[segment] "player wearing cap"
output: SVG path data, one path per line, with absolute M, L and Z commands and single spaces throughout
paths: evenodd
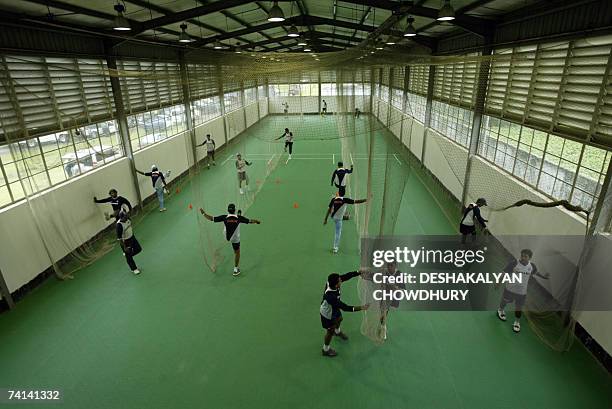
M 480 207 L 487 206 L 487 202 L 484 198 L 480 198 L 474 203 L 470 203 L 464 211 L 463 216 L 461 220 L 459 229 L 462 236 L 461 243 L 465 245 L 467 235 L 472 235 L 475 241 L 476 230 L 476 226 L 475 228 L 476 221 L 481 225 L 484 230 L 484 232 L 488 232 L 486 224 L 487 220 L 486 220 L 481 216 Z

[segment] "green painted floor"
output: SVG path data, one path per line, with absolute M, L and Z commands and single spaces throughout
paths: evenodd
M 527 327 L 519 336 L 489 313 L 453 313 L 399 312 L 389 317 L 389 341 L 378 347 L 359 333 L 360 314 L 345 314 L 344 331 L 351 337 L 349 342 L 333 341 L 339 355 L 335 360 L 321 357 L 322 336 L 318 308 L 326 276 L 332 271 L 345 272 L 359 267 L 357 231 L 353 220 L 345 224 L 340 255 L 330 254 L 334 224 L 321 225 L 332 190 L 328 183 L 344 139 L 328 139 L 337 133 L 333 118 L 305 117 L 296 118 L 269 117 L 252 128 L 218 156 L 217 166 L 197 177 L 182 192 L 170 198 L 166 214 L 152 212 L 135 230 L 144 250 L 136 259 L 143 272 L 138 278 L 130 274 L 118 248 L 77 274 L 75 280 L 64 282 L 50 280 L 22 300 L 15 311 L 0 315 L 0 388 L 61 388 L 65 399 L 58 407 L 81 409 L 160 408 L 399 408 L 438 409 L 609 408 L 612 401 L 612 380 L 578 342 L 568 353 L 556 353 L 541 343 Z M 225 258 L 214 274 L 203 266 L 202 250 L 218 244 L 222 227 L 211 223 L 200 230 L 196 212 L 187 206 L 205 203 L 209 213 L 221 214 L 231 199 L 248 208 L 245 215 L 263 220 L 261 225 L 242 226 L 242 277 L 231 277 L 231 249 L 225 242 L 222 251 Z M 454 229 L 414 173 L 409 173 L 396 233 L 453 234 Z M 296 132 L 295 159 L 285 163 L 286 155 L 266 179 L 266 157 L 277 148 L 264 141 L 279 135 L 287 122 Z M 257 159 L 249 170 L 253 187 L 259 179 L 261 188 L 252 204 L 237 194 L 235 170 L 227 155 L 242 151 L 248 159 Z M 347 303 L 358 303 L 355 279 L 343 285 L 343 297 Z M 390 148 L 387 137 L 377 131 L 378 146 Z M 356 167 L 368 160 L 355 158 Z

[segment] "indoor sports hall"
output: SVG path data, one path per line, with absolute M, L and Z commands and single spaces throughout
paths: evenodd
M 200 0 L 0 0 L 0 406 L 106 409 L 135 408 L 229 408 L 606 409 L 612 400 L 612 281 L 608 276 L 612 255 L 612 7 L 608 1 L 442 0 L 298 0 L 294 1 Z M 376 268 L 368 260 L 372 244 L 422 242 L 452 241 L 464 253 L 484 243 L 491 268 L 529 276 L 523 287 L 493 285 L 469 299 L 470 308 L 423 307 L 405 300 L 389 303 L 372 299 Z M 385 260 L 383 277 L 412 270 L 410 264 Z M 421 287 L 407 283 L 402 287 L 385 284 L 377 288 L 404 292 Z

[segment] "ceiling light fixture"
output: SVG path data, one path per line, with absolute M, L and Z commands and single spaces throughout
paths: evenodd
M 182 43 L 189 43 L 194 41 L 186 32 L 187 25 L 184 23 L 180 25 L 181 30 L 182 30 L 180 34 L 179 35 L 179 39 L 178 41 Z
M 236 45 L 235 49 L 235 53 L 240 54 L 242 53 L 242 50 L 239 42 L 237 42 Z
M 292 24 L 288 32 L 288 37 L 294 37 L 292 38 L 298 37 L 300 36 L 299 32 L 297 28 L 294 24 Z
M 307 52 L 311 52 L 311 49 L 307 47 L 302 51 Z
M 273 1 L 273 5 L 268 14 L 268 16 L 267 20 L 271 22 L 281 22 L 285 20 L 284 14 L 282 10 L 278 5 L 278 1 Z
M 214 42 L 213 48 L 216 50 L 220 50 L 224 48 L 223 44 L 218 40 Z
M 414 18 L 412 17 L 408 17 L 407 20 L 408 25 L 404 34 L 404 37 L 413 37 L 417 35 L 416 29 L 415 28 L 413 24 L 414 20 Z
M 123 15 L 124 10 L 125 12 L 125 7 L 119 3 L 114 6 L 114 10 L 117 11 L 117 15 L 114 20 L 113 29 L 117 31 L 130 31 L 131 29 L 130 25 L 127 19 Z
M 455 12 L 453 8 L 450 3 L 450 0 L 445 0 L 445 2 L 441 9 L 439 11 L 437 19 L 439 21 L 451 21 L 455 19 Z

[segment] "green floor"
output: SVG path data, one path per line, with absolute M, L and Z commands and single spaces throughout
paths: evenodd
M 399 312 L 389 317 L 389 341 L 379 348 L 359 334 L 360 314 L 346 314 L 344 328 L 351 341 L 333 343 L 340 355 L 333 360 L 320 356 L 323 333 L 317 311 L 326 276 L 333 271 L 343 272 L 358 268 L 359 260 L 355 222 L 346 222 L 339 255 L 330 254 L 334 225 L 321 225 L 331 193 L 329 179 L 341 147 L 341 140 L 295 140 L 295 159 L 285 163 L 285 156 L 267 180 L 262 170 L 269 147 L 263 140 L 280 134 L 285 119 L 274 117 L 264 120 L 219 155 L 217 165 L 169 201 L 166 214 L 152 213 L 135 230 L 145 251 L 136 258 L 143 272 L 137 277 L 130 275 L 118 248 L 81 272 L 70 282 L 50 280 L 20 301 L 16 310 L 0 315 L 0 388 L 62 388 L 65 397 L 60 407 L 80 409 L 161 408 L 401 408 L 436 409 L 609 408 L 612 401 L 612 380 L 578 342 L 569 353 L 557 353 L 540 343 L 527 327 L 519 336 L 489 313 L 453 313 Z M 238 200 L 233 163 L 226 158 L 237 151 L 253 154 L 252 183 L 263 186 L 245 215 L 263 220 L 261 225 L 242 226 L 242 277 L 231 276 L 231 248 L 223 246 L 225 260 L 214 274 L 203 267 L 199 234 L 192 192 L 202 193 L 209 213 L 222 214 L 229 200 Z M 411 172 L 400 211 L 399 233 L 441 234 L 455 231 L 419 180 Z M 303 134 L 332 136 L 336 129 L 332 118 L 307 117 L 291 119 L 293 127 Z M 343 287 L 343 298 L 350 303 L 358 303 L 354 279 Z M 221 226 L 210 224 L 215 234 L 221 235 Z M 356 165 L 367 161 L 355 158 Z

